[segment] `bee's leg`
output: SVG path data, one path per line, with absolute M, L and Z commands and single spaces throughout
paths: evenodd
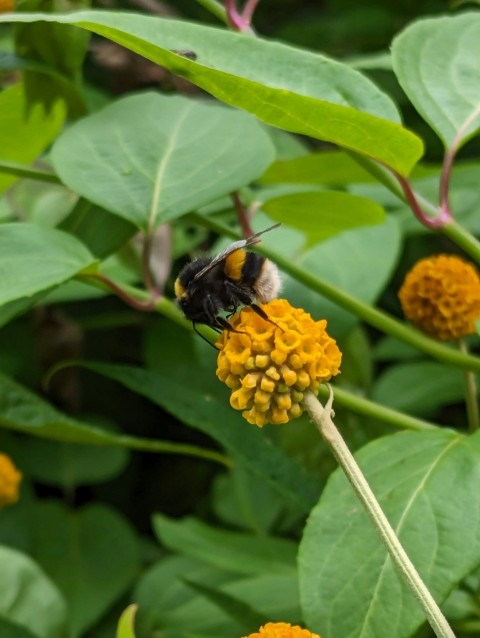
M 284 332 L 283 328 L 276 323 L 268 317 L 267 312 L 266 314 L 264 310 L 254 303 L 251 303 L 250 306 L 257 314 L 265 320 L 277 327 L 283 332 Z
M 194 330 L 198 336 L 199 336 L 212 347 L 216 350 L 218 350 L 218 348 L 213 344 L 203 335 L 197 330 L 195 321 L 194 323 L 193 321 L 192 324 Z

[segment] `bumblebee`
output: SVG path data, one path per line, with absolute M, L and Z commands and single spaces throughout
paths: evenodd
M 281 285 L 278 269 L 271 261 L 261 255 L 245 250 L 250 246 L 259 243 L 261 235 L 281 225 L 277 224 L 245 239 L 233 243 L 215 257 L 207 256 L 198 258 L 185 265 L 175 282 L 174 289 L 177 304 L 187 319 L 192 321 L 194 329 L 197 333 L 196 324 L 205 324 L 219 332 L 223 330 L 235 331 L 227 319 L 242 305 L 249 306 L 263 318 L 270 321 L 267 315 L 255 302 L 263 303 L 271 300 L 277 296 Z M 220 315 L 224 310 L 227 314 L 227 318 Z

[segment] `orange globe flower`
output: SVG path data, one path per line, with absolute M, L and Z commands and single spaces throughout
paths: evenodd
M 441 254 L 420 260 L 407 275 L 399 292 L 399 297 L 405 316 L 415 325 L 428 334 L 440 340 L 449 340 L 458 339 L 475 332 L 475 322 L 480 316 L 480 277 L 476 268 L 459 257 L 452 255 Z
M 302 309 L 293 308 L 285 299 L 275 299 L 260 306 L 268 316 L 269 320 L 262 318 L 251 307 L 246 307 L 229 320 L 236 332 L 224 330 L 216 345 L 220 350 L 217 362 L 217 376 L 232 390 L 230 402 L 234 409 L 241 410 L 244 418 L 250 423 L 262 427 L 268 423 L 281 424 L 299 416 L 303 411 L 302 401 L 306 391 L 317 392 L 320 385 L 339 373 L 341 353 L 335 341 L 326 333 L 326 320 L 314 321 L 310 315 Z
M 276 623 L 270 622 L 261 627 L 258 632 L 251 634 L 247 637 L 243 638 L 320 638 L 320 636 L 298 626 L 297 625 L 293 626 L 289 623 L 279 622 Z
M 11 460 L 6 454 L 0 453 L 0 508 L 13 504 L 19 500 L 19 488 L 22 476 Z

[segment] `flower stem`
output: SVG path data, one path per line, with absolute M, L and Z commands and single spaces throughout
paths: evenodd
M 480 264 L 480 243 L 476 237 L 472 235 L 469 231 L 453 219 L 448 222 L 445 225 L 442 229 L 442 233 L 450 239 L 479 264 Z
M 465 389 L 465 397 L 467 412 L 469 429 L 472 433 L 480 428 L 480 418 L 478 402 L 478 391 L 475 373 L 470 370 L 464 371 Z M 462 353 L 468 354 L 468 347 L 464 339 L 459 339 L 459 348 Z
M 406 553 L 384 513 L 354 458 L 332 420 L 333 391 L 330 386 L 330 397 L 324 408 L 312 392 L 306 392 L 304 399 L 304 404 L 320 433 L 328 445 L 352 486 L 370 518 L 376 530 L 386 547 L 392 560 L 406 583 L 422 607 L 432 628 L 438 638 L 456 638 L 446 619 Z
M 228 23 L 227 18 L 227 14 L 225 8 L 221 3 L 216 0 L 196 0 L 198 4 L 202 6 L 213 15 L 226 24 Z

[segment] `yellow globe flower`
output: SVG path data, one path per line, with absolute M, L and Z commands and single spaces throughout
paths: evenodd
M 476 268 L 459 257 L 452 255 L 441 254 L 420 260 L 407 275 L 399 292 L 399 297 L 405 316 L 415 325 L 428 334 L 440 340 L 449 340 L 458 339 L 475 332 L 475 322 L 480 316 L 480 277 Z
M 251 634 L 247 637 L 243 638 L 320 638 L 319 634 L 315 634 L 306 629 L 303 629 L 299 626 L 293 626 L 288 623 L 280 622 L 274 623 L 270 622 L 261 627 L 258 632 Z
M 0 453 L 0 508 L 13 504 L 19 500 L 19 488 L 22 476 L 11 460 L 7 455 Z
M 261 317 L 251 307 L 246 307 L 229 320 L 236 331 L 224 331 L 215 346 L 220 350 L 217 361 L 217 377 L 232 390 L 230 402 L 234 409 L 241 410 L 244 418 L 250 423 L 262 427 L 268 423 L 281 424 L 299 416 L 303 411 L 302 401 L 306 390 L 316 393 L 321 383 L 338 374 L 341 361 L 341 353 L 335 341 L 326 333 L 326 320 L 314 321 L 310 315 L 302 309 L 293 308 L 285 299 L 275 299 L 260 306 L 268 316 L 269 322 Z

